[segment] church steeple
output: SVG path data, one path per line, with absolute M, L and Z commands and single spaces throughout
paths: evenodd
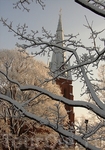
M 61 14 L 59 14 L 59 20 L 58 24 L 57 31 L 63 31 L 62 27 Z
M 72 77 L 70 69 L 67 73 L 67 79 L 72 81 Z M 70 59 L 68 62 L 67 69 L 71 68 L 70 67 Z
M 50 69 L 52 73 L 53 71 L 53 76 L 55 76 L 59 74 L 62 70 L 63 66 L 62 66 L 64 63 L 64 57 L 65 59 L 64 51 L 60 48 L 55 47 L 53 51 L 52 58 L 52 59 L 50 63 Z M 57 28 L 56 33 L 56 37 L 55 41 L 56 43 L 59 47 L 63 47 L 63 43 L 64 37 L 62 25 L 61 14 L 59 14 L 59 19 Z
M 53 77 L 56 77 L 58 74 L 59 76 L 60 77 L 55 79 L 56 83 L 56 84 L 60 86 L 61 92 L 63 96 L 64 97 L 68 99 L 73 100 L 73 89 L 72 82 L 71 71 L 66 72 L 62 74 L 60 74 L 62 71 L 70 68 L 70 59 L 66 64 L 65 59 L 65 54 L 64 50 L 61 49 L 64 47 L 64 38 L 63 29 L 62 25 L 61 14 L 59 16 L 58 27 L 57 25 L 56 35 L 55 44 L 59 47 L 55 47 L 53 50 L 52 59 L 50 63 L 50 72 L 51 72 Z M 68 116 L 69 120 L 69 125 L 73 127 L 74 123 L 74 112 L 73 107 L 66 104 L 65 103 L 65 108 L 67 111 Z
M 61 77 L 65 78 L 63 77 L 65 77 L 69 79 L 70 80 L 72 80 L 71 76 L 71 72 L 70 71 L 67 73 L 65 73 L 61 75 L 60 73 L 65 69 L 67 69 L 71 66 L 69 66 L 70 64 L 69 62 L 65 64 L 64 65 L 65 59 L 65 53 L 63 49 L 62 51 L 62 47 L 64 47 L 64 35 L 63 31 L 62 22 L 61 14 L 60 12 L 59 17 L 58 24 L 56 32 L 56 37 L 55 42 L 60 48 L 55 47 L 53 50 L 52 58 L 50 64 L 50 70 L 52 74 L 53 77 L 54 75 L 54 77 L 58 75 L 60 74 L 60 76 Z
M 56 33 L 56 40 L 61 41 L 65 40 L 64 39 L 63 29 L 62 24 L 61 14 L 59 14 L 59 19 L 57 28 Z M 63 46 L 63 42 L 58 43 L 62 46 Z

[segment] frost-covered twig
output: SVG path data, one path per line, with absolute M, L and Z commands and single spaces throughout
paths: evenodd
M 18 1 L 12 4 L 15 6 L 12 8 L 18 9 L 16 8 L 21 9 L 22 6 L 23 10 L 26 10 L 28 12 L 31 10 L 27 7 L 31 4 L 29 3 L 34 3 L 32 2 L 36 1 L 36 3 L 38 3 L 42 8 L 43 10 L 45 6 L 45 5 L 43 1 L 41 0 L 16 0 Z

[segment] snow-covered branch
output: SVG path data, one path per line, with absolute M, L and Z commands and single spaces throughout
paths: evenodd
M 90 10 L 99 15 L 105 17 L 105 1 L 102 2 L 101 0 L 100 1 L 96 0 L 75 0 L 75 2 Z
M 1 18 L 2 24 L 7 27 L 9 31 L 13 32 L 16 37 L 24 43 L 22 44 L 16 43 L 18 48 L 22 48 L 20 49 L 18 54 L 16 51 L 11 53 L 5 52 L 0 53 L 0 106 L 5 101 L 10 117 L 11 128 L 14 127 L 12 121 L 12 117 L 17 114 L 21 117 L 25 117 L 38 122 L 49 127 L 58 133 L 59 133 L 63 141 L 67 142 L 64 138 L 72 138 L 76 142 L 89 150 L 99 150 L 99 148 L 94 145 L 90 144 L 91 139 L 94 138 L 94 134 L 98 133 L 105 125 L 105 121 L 101 122 L 101 120 L 105 120 L 105 101 L 100 98 L 97 93 L 100 89 L 104 90 L 105 88 L 94 83 L 91 81 L 95 81 L 92 76 L 92 72 L 90 69 L 91 66 L 98 68 L 100 62 L 105 61 L 105 47 L 100 48 L 97 41 L 98 35 L 102 33 L 105 29 L 98 32 L 97 33 L 89 23 L 87 18 L 85 16 L 87 24 L 85 27 L 90 30 L 90 40 L 92 40 L 92 46 L 86 46 L 82 44 L 81 40 L 77 40 L 78 34 L 76 35 L 69 34 L 65 36 L 66 38 L 64 41 L 62 37 L 59 41 L 58 39 L 59 35 L 54 35 L 54 36 L 43 27 L 42 28 L 42 37 L 38 37 L 38 31 L 31 30 L 28 34 L 28 27 L 26 24 L 22 25 L 17 25 L 16 31 L 13 27 L 13 22 L 8 23 L 6 19 Z M 68 80 L 70 75 L 70 72 L 75 80 L 79 78 L 85 88 L 86 89 L 84 93 L 90 95 L 91 99 L 90 101 L 68 99 L 62 96 L 60 89 L 55 83 L 53 85 L 51 81 L 54 81 L 58 78 L 62 77 Z M 100 118 L 100 122 L 94 125 L 94 128 L 90 125 L 88 130 L 86 123 L 86 130 L 84 126 L 79 126 L 72 123 L 72 127 L 68 122 L 68 118 L 66 110 L 64 108 L 65 105 L 70 106 L 82 108 L 89 110 Z M 60 63 L 54 59 L 54 63 L 59 64 L 54 71 L 51 67 L 50 74 L 48 74 L 49 68 L 44 66 L 42 63 L 38 64 L 35 59 L 30 59 L 37 55 L 48 53 L 48 57 L 50 54 L 50 52 L 56 53 L 55 49 L 57 49 L 57 58 L 59 53 L 60 53 L 59 57 L 66 52 L 68 53 L 69 57 L 67 58 L 63 55 L 63 58 Z M 105 17 L 105 1 L 89 0 L 76 0 L 74 1 L 98 14 Z M 29 11 L 28 7 L 30 3 L 35 1 L 23 0 L 17 0 L 14 5 L 14 8 L 18 8 L 21 9 L 21 7 L 25 10 Z M 29 48 L 34 48 L 34 52 L 32 53 L 32 57 L 24 52 Z M 5 107 L 3 112 L 5 123 L 7 118 L 6 109 Z M 43 0 L 36 0 L 37 4 L 38 3 L 44 8 Z M 19 120 L 14 120 L 21 124 L 20 129 L 24 123 Z M 100 41 L 105 41 L 104 39 L 100 38 Z M 80 49 L 84 53 L 80 54 Z M 62 60 L 66 58 L 65 62 Z M 70 59 L 72 61 L 69 63 Z M 45 109 L 46 105 L 48 107 Z M 68 141 L 68 145 L 70 144 Z
M 102 118 L 105 119 L 105 111 L 102 109 L 101 109 L 95 105 L 88 102 L 80 101 L 81 100 L 75 101 L 69 100 L 65 98 L 54 94 L 44 89 L 37 86 L 28 85 L 24 86 L 20 85 L 19 83 L 14 81 L 15 80 L 11 80 L 9 77 L 8 78 L 6 74 L 1 71 L 0 72 L 1 73 L 6 76 L 9 80 L 9 81 L 18 85 L 18 86 L 21 91 L 29 91 L 31 90 L 40 92 L 40 93 L 48 96 L 54 100 L 59 101 L 65 104 L 67 104 L 71 106 L 78 107 L 82 107 L 92 111 L 93 112 Z M 21 104 L 23 105 L 26 103 Z M 90 85 L 88 82 L 89 86 L 90 86 Z M 97 98 L 95 95 L 96 99 L 97 99 Z M 90 88 L 92 91 L 91 87 Z M 39 93 L 38 96 L 40 95 Z M 31 101 L 30 99 L 29 101 Z M 100 102 L 101 104 L 101 101 Z M 104 104 L 103 105 L 104 107 Z
M 65 136 L 68 137 L 73 138 L 76 142 L 80 144 L 84 147 L 88 148 L 90 150 L 99 150 L 99 148 L 97 148 L 92 145 L 88 143 L 79 136 L 74 134 L 74 133 L 68 131 L 63 129 L 62 127 L 55 124 L 53 124 L 47 120 L 37 116 L 31 113 L 26 111 L 21 105 L 21 104 L 8 97 L 4 95 L 0 94 L 0 99 L 4 100 L 12 104 L 13 105 L 27 117 L 33 120 L 35 120 L 40 123 L 45 125 L 51 128 L 60 134 Z

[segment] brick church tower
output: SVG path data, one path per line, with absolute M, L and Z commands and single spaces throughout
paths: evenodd
M 52 74 L 53 77 L 55 77 L 59 75 L 58 79 L 57 77 L 56 79 L 56 83 L 60 86 L 61 90 L 62 93 L 64 97 L 69 99 L 72 100 L 73 100 L 73 90 L 72 81 L 71 72 L 69 71 L 62 74 L 61 75 L 61 71 L 70 67 L 70 62 L 65 63 L 65 54 L 64 50 L 61 49 L 56 47 L 57 48 L 54 48 L 51 61 L 50 64 L 50 70 Z M 57 44 L 58 44 L 59 47 L 64 47 L 64 45 L 62 41 L 64 40 L 64 36 L 62 26 L 61 14 L 60 13 L 59 18 L 56 34 L 56 39 L 55 39 Z M 73 107 L 71 106 L 65 105 L 65 110 L 66 108 L 68 116 L 69 118 L 70 124 L 72 127 L 72 123 L 74 123 L 74 114 Z

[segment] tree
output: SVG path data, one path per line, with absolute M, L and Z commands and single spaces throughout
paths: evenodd
M 97 86 L 100 88 L 98 92 L 99 96 L 105 104 L 105 93 L 104 89 L 105 85 L 105 72 L 104 74 L 105 70 L 105 65 L 100 65 L 99 69 L 98 70 L 98 77 L 100 81 L 101 82 L 97 83 Z
M 22 6 L 23 10 L 25 10 L 29 12 L 29 8 L 28 10 L 27 6 L 24 5 L 31 5 L 29 4 L 35 1 L 32 0 L 31 2 L 28 0 L 18 0 L 17 2 L 13 3 L 14 7 L 15 8 L 19 8 L 20 10 Z M 35 0 L 37 4 L 38 2 L 39 6 L 40 4 L 43 9 L 44 9 L 45 5 L 43 1 L 41 0 Z
M 75 2 L 90 10 L 95 13 L 101 16 L 105 17 L 105 0 L 75 0 Z M 19 0 L 15 3 L 14 4 L 14 8 L 19 8 L 19 9 L 23 8 L 23 10 L 29 11 L 29 10 L 25 5 L 27 4 L 28 5 L 33 2 L 35 1 L 32 0 L 31 2 L 28 0 Z M 37 2 L 44 10 L 45 6 L 44 1 L 42 0 L 36 0 L 36 4 Z
M 4 51 L 0 51 L 0 66 L 5 73 L 14 80 L 14 79 L 24 85 L 27 84 L 36 85 L 40 87 L 45 87 L 43 88 L 48 89 L 53 93 L 61 96 L 59 87 L 54 83 L 52 85 L 52 82 L 43 83 L 45 79 L 51 78 L 49 77 L 47 67 L 41 62 L 36 61 L 33 57 L 31 57 L 25 53 L 20 52 L 16 50 L 2 50 Z M 51 131 L 51 130 L 44 127 L 40 127 L 39 125 L 34 122 L 27 119 L 12 105 L 8 104 L 8 103 L 1 100 L 0 104 L 1 108 L 0 112 L 1 120 L 1 130 L 2 135 L 1 140 L 3 144 L 3 150 L 5 146 L 10 147 L 13 149 L 17 148 L 15 147 L 22 148 L 22 143 L 18 146 L 17 146 L 19 141 L 24 139 L 31 143 L 32 137 L 35 141 L 37 132 L 39 133 L 43 132 L 43 134 L 49 133 L 50 134 L 51 133 L 55 135 L 55 133 Z M 47 118 L 49 121 L 53 122 L 53 120 L 57 121 L 58 121 L 58 125 L 59 124 L 63 124 L 67 122 L 68 120 L 67 114 L 63 104 L 57 103 L 53 101 L 48 97 L 40 94 L 41 93 L 31 91 L 21 92 L 16 85 L 8 81 L 5 77 L 0 74 L 0 82 L 1 94 L 7 95 L 9 97 L 20 103 L 24 103 L 23 104 L 26 110 L 34 114 L 34 113 L 41 117 Z M 8 136 L 9 140 L 8 142 L 8 146 L 6 145 L 4 136 Z M 37 135 L 37 139 L 43 140 L 45 138 L 44 134 L 42 139 Z M 49 140 L 50 136 L 46 139 L 46 143 Z M 28 137 L 29 138 L 31 138 L 31 140 L 29 141 Z M 5 127 L 2 127 L 3 123 Z M 59 117 L 59 122 L 58 119 L 55 119 Z M 55 144 L 57 142 L 57 138 L 56 140 Z M 37 70 L 40 68 L 40 71 Z M 26 145 L 24 146 L 28 146 L 30 145 Z M 5 133 L 2 132 L 5 131 Z M 18 142 L 15 141 L 17 140 Z M 14 142 L 15 144 L 12 143 Z
M 77 130 L 76 131 L 80 134 L 85 136 L 85 134 L 86 132 L 91 134 L 91 133 L 93 130 L 95 126 L 95 130 L 96 129 L 96 125 L 98 129 L 98 131 L 97 129 L 95 133 L 94 131 L 94 134 L 87 139 L 89 143 L 93 144 L 98 147 L 99 147 L 104 150 L 105 148 L 105 127 L 103 123 L 104 121 L 96 115 L 94 113 L 90 113 L 89 111 L 89 115 L 88 115 L 86 120 L 86 117 L 82 116 L 80 119 L 76 119 L 75 123 L 77 128 Z M 78 149 L 82 150 L 82 149 L 84 150 L 84 148 L 79 144 L 77 144 Z
M 94 129 L 94 126 L 97 126 L 97 128 L 100 128 L 97 132 L 93 133 L 95 134 L 91 136 L 93 137 L 88 138 L 89 142 L 93 143 L 102 149 L 105 149 L 105 126 L 103 122 L 104 122 L 104 119 L 101 118 L 95 114 L 89 111 L 89 116 L 87 116 L 88 122 L 87 132 L 88 131 L 90 130 L 91 132 L 93 127 Z M 96 93 L 103 103 L 105 103 L 105 89 L 104 91 L 105 85 L 105 66 L 104 64 L 100 64 L 102 65 L 99 65 L 98 72 L 98 79 L 97 79 L 93 81 Z M 76 124 L 78 128 L 78 132 L 82 133 L 86 131 L 85 117 L 81 117 L 81 119 L 80 120 L 76 120 Z M 88 101 L 95 104 L 92 100 L 91 97 L 88 97 L 87 100 Z M 78 146 L 81 150 L 81 146 L 79 145 Z M 101 129 L 100 127 L 101 125 Z
M 47 52 L 53 51 L 53 48 L 56 47 L 68 52 L 70 57 L 66 60 L 66 62 L 73 58 L 76 60 L 72 62 L 70 67 L 67 69 L 62 70 L 56 77 L 45 80 L 44 83 L 48 82 L 53 81 L 62 74 L 71 70 L 73 77 L 80 80 L 85 88 L 84 94 L 85 93 L 86 93 L 90 95 L 92 100 L 92 102 L 82 101 L 78 100 L 78 101 L 74 100 L 74 101 L 69 100 L 61 96 L 57 96 L 56 94 L 52 94 L 52 92 L 47 90 L 41 86 L 41 87 L 34 85 L 24 85 L 17 81 L 11 78 L 7 73 L 2 71 L 2 69 L 0 72 L 8 81 L 17 86 L 19 90 L 23 92 L 30 91 L 38 92 L 39 93 L 51 98 L 53 102 L 54 101 L 57 101 L 75 107 L 82 107 L 91 111 L 94 113 L 104 121 L 102 122 L 97 122 L 97 124 L 87 132 L 72 132 L 71 128 L 69 128 L 65 129 L 65 128 L 58 124 L 59 119 L 59 116 L 57 119 L 58 121 L 52 122 L 47 118 L 42 117 L 29 111 L 24 107 L 23 103 L 19 103 L 18 101 L 15 101 L 11 98 L 1 93 L 0 95 L 0 99 L 6 102 L 10 103 L 15 106 L 15 108 L 19 110 L 24 116 L 28 118 L 36 121 L 51 128 L 57 132 L 59 133 L 62 138 L 63 142 L 64 140 L 69 146 L 69 139 L 73 138 L 76 142 L 89 150 L 99 150 L 99 147 L 95 144 L 87 141 L 89 139 L 105 125 L 105 104 L 97 94 L 95 87 L 93 83 L 93 76 L 92 76 L 90 68 L 91 66 L 95 68 L 103 61 L 104 61 L 105 55 L 105 47 L 101 48 L 99 46 L 97 42 L 97 38 L 99 34 L 101 34 L 104 30 L 97 32 L 95 31 L 91 25 L 90 25 L 87 20 L 87 24 L 86 26 L 91 32 L 90 38 L 92 41 L 93 45 L 88 47 L 82 44 L 81 41 L 76 41 L 77 36 L 71 35 L 67 35 L 65 40 L 59 42 L 63 42 L 64 46 L 64 47 L 59 46 L 57 42 L 55 41 L 55 37 L 50 35 L 43 27 L 43 37 L 36 37 L 37 33 L 33 31 L 32 32 L 32 33 L 27 35 L 27 27 L 25 23 L 22 27 L 19 24 L 16 31 L 12 28 L 12 23 L 8 24 L 7 20 L 1 18 L 2 23 L 9 28 L 10 31 L 14 32 L 15 36 L 19 37 L 20 40 L 25 40 L 26 42 L 22 44 L 17 44 L 18 47 L 21 47 L 21 50 L 24 52 L 27 48 L 32 47 L 36 47 L 34 48 L 40 47 L 40 51 L 34 54 L 36 55 Z M 81 56 L 79 53 L 79 48 L 83 49 L 83 53 Z M 68 138 L 68 143 L 67 140 L 65 141 L 65 138 Z M 102 43 L 105 39 L 101 39 Z

